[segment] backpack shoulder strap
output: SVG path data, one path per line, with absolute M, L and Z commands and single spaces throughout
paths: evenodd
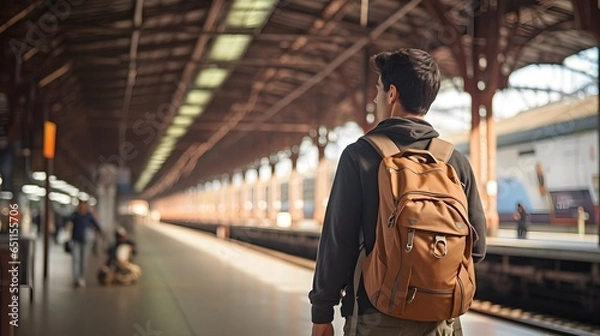
M 394 142 L 388 137 L 384 135 L 380 134 L 373 134 L 365 136 L 364 135 L 364 139 L 372 145 L 379 153 L 382 157 L 386 157 L 391 156 L 400 152 L 400 150 Z
M 428 147 L 428 151 L 432 153 L 435 158 L 441 161 L 446 162 L 450 159 L 454 149 L 454 145 L 447 141 L 443 140 L 439 138 L 433 138 L 430 143 Z

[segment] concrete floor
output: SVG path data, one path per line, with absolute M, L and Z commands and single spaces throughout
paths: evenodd
M 138 284 L 129 287 L 111 286 L 100 286 L 94 276 L 104 258 L 90 258 L 86 288 L 73 288 L 71 277 L 71 256 L 63 251 L 61 246 L 52 245 L 50 251 L 50 275 L 46 286 L 42 281 L 42 246 L 38 240 L 35 291 L 35 301 L 30 305 L 28 288 L 21 288 L 20 324 L 16 335 L 21 336 L 177 336 L 196 335 L 219 336 L 292 336 L 311 335 L 310 306 L 307 297 L 312 281 L 312 271 L 193 230 L 161 224 L 157 226 L 138 226 L 134 234 L 140 248 L 135 262 L 142 267 L 144 273 Z M 465 335 L 492 335 L 501 336 L 524 335 L 545 335 L 538 331 L 479 315 L 469 313 L 462 317 Z M 336 335 L 341 335 L 344 321 L 336 310 L 335 323 Z

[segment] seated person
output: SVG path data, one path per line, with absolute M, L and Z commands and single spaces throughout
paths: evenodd
M 141 268 L 131 262 L 132 256 L 136 254 L 136 245 L 134 241 L 128 238 L 127 233 L 123 228 L 119 228 L 115 234 L 115 241 L 108 250 L 108 259 L 107 261 L 100 271 L 99 276 L 100 283 L 109 284 L 114 282 L 122 284 L 130 284 L 138 280 L 141 275 Z

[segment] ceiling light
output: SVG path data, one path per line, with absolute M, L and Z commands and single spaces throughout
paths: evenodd
M 37 171 L 32 173 L 32 177 L 34 180 L 41 181 L 45 181 L 46 177 L 46 172 L 41 171 Z
M 203 109 L 203 107 L 199 106 L 186 105 L 182 105 L 179 109 L 179 114 L 181 115 L 192 116 L 196 116 L 202 113 Z
M 172 124 L 175 125 L 180 125 L 187 126 L 191 124 L 193 120 L 191 117 L 187 116 L 176 116 L 173 120 Z
M 183 136 L 186 132 L 186 130 L 184 127 L 173 125 L 171 125 L 167 130 L 166 134 L 167 134 L 174 137 L 179 137 Z
M 227 25 L 231 27 L 235 27 L 254 28 L 262 26 L 265 22 L 276 1 L 274 0 L 236 0 L 227 18 Z
M 186 101 L 187 104 L 198 105 L 202 105 L 202 106 L 207 104 L 211 97 L 211 93 L 210 91 L 202 90 L 192 90 L 188 93 Z
M 195 84 L 199 87 L 210 88 L 214 88 L 218 87 L 222 84 L 226 77 L 228 73 L 227 69 L 215 68 L 208 68 L 201 71 L 196 80 Z
M 251 35 L 243 35 L 238 34 L 234 35 L 222 35 L 217 38 L 212 48 L 210 57 L 212 60 L 225 61 L 230 61 L 235 60 L 240 58 L 246 49 L 251 39 Z
M 36 185 L 23 185 L 21 189 L 23 193 L 28 194 L 33 194 L 37 192 L 38 188 L 38 186 Z
M 160 151 L 162 152 L 155 152 L 155 154 L 151 157 L 156 161 L 161 161 L 162 159 L 163 163 L 167 158 L 170 153 L 169 153 L 165 151 Z
M 175 147 L 175 143 L 161 143 L 155 150 L 154 154 L 158 153 L 171 152 Z
M 160 143 L 157 148 L 172 148 L 176 143 L 177 137 L 170 136 L 167 138 L 163 138 L 163 139 Z M 184 128 L 184 126 L 171 126 L 174 127 L 180 127 Z

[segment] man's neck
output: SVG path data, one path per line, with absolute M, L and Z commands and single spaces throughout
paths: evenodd
M 407 112 L 403 110 L 398 110 L 400 111 L 394 111 L 391 115 L 390 117 L 393 118 L 411 118 L 424 119 L 424 115 L 421 115 Z

